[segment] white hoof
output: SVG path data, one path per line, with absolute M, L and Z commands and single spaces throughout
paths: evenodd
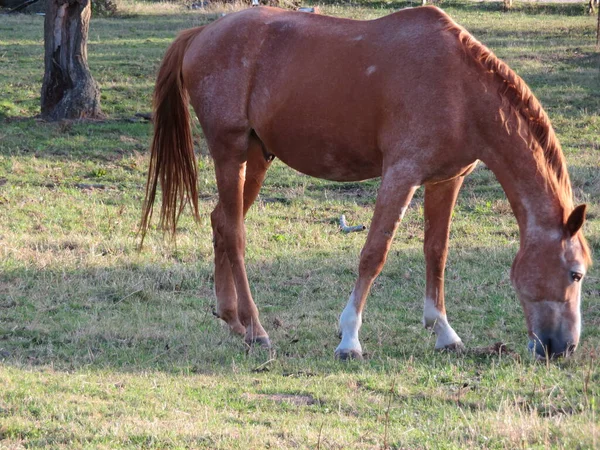
M 342 333 L 342 339 L 340 343 L 335 350 L 335 354 L 336 358 L 344 360 L 347 359 L 362 359 L 362 347 L 357 337 L 344 337 L 344 333 Z
M 428 329 L 433 329 L 437 337 L 435 348 L 437 350 L 449 349 L 456 350 L 464 348 L 464 346 L 461 339 L 449 324 L 446 315 L 437 309 L 433 300 L 426 298 L 424 306 L 423 323 L 424 327 Z
M 351 349 L 350 350 L 346 349 L 341 349 L 337 348 L 335 352 L 335 358 L 341 360 L 341 361 L 352 360 L 363 360 L 363 358 L 362 351 Z
M 437 337 L 435 348 L 436 350 L 445 349 L 453 349 L 464 348 L 464 346 L 461 339 L 447 322 L 445 324 L 438 322 L 433 327 Z
M 352 359 L 362 359 L 362 349 L 358 335 L 362 321 L 361 314 L 356 311 L 354 291 L 352 293 L 348 302 L 340 317 L 339 329 L 341 333 L 341 341 L 335 351 L 336 358 L 343 360 Z

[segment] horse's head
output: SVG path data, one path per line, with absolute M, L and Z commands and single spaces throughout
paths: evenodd
M 525 313 L 530 340 L 529 347 L 539 358 L 565 356 L 574 351 L 578 344 L 581 330 L 581 316 L 580 309 L 582 280 L 590 263 L 589 250 L 580 230 L 585 220 L 586 205 L 581 205 L 573 210 L 561 230 L 547 233 L 540 233 L 524 241 L 516 257 L 512 267 L 511 278 Z

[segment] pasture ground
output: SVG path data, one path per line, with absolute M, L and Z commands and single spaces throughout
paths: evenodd
M 467 179 L 455 211 L 447 276 L 448 315 L 470 351 L 463 354 L 433 352 L 435 338 L 419 325 L 424 287 L 422 192 L 418 193 L 401 225 L 385 269 L 376 282 L 366 310 L 362 338 L 367 355 L 365 362 L 340 363 L 333 359 L 337 319 L 355 280 L 359 253 L 366 234 L 340 234 L 336 225 L 342 213 L 353 223 L 369 224 L 378 182 L 340 184 L 307 178 L 275 162 L 260 198 L 249 214 L 247 262 L 252 289 L 277 352 L 275 358 L 259 350 L 249 351 L 212 316 L 212 245 L 208 213 L 217 201 L 211 159 L 200 155 L 201 223 L 196 226 L 188 215 L 181 220 L 176 247 L 162 240 L 161 231 L 153 229 L 141 254 L 136 249 L 151 126 L 134 115 L 150 111 L 154 74 L 164 52 L 178 30 L 212 21 L 222 11 L 190 11 L 172 4 L 125 3 L 121 17 L 91 20 L 89 63 L 102 91 L 102 106 L 109 119 L 99 123 L 44 123 L 37 120 L 43 65 L 43 18 L 35 16 L 1 16 L 0 26 L 0 448 L 518 448 L 597 448 L 600 441 L 599 418 L 600 282 L 597 265 L 590 270 L 583 287 L 584 330 L 579 351 L 573 358 L 547 364 L 534 363 L 527 353 L 525 320 L 509 280 L 509 268 L 518 247 L 518 230 L 505 196 L 491 173 L 482 166 Z M 449 3 L 441 6 L 515 69 L 528 82 L 547 109 L 565 149 L 577 201 L 591 205 L 586 232 L 596 256 L 600 249 L 600 55 L 594 48 L 595 19 L 583 14 L 584 4 L 518 5 L 512 13 L 501 13 L 499 4 Z M 386 14 L 410 3 L 376 2 L 359 6 L 322 6 L 323 13 L 366 19 Z M 487 349 L 500 341 L 508 347 L 500 354 Z M 207 154 L 198 132 L 198 153 Z

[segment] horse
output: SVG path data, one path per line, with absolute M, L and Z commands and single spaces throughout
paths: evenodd
M 218 317 L 250 345 L 271 346 L 250 291 L 245 265 L 245 215 L 257 197 L 268 169 L 275 156 L 297 171 L 315 177 L 342 182 L 381 178 L 371 225 L 360 256 L 359 275 L 338 323 L 342 338 L 334 353 L 340 359 L 362 359 L 359 331 L 367 296 L 386 259 L 393 237 L 417 187 L 424 186 L 426 285 L 422 324 L 436 333 L 435 349 L 461 349 L 464 344 L 449 323 L 445 309 L 444 280 L 451 214 L 464 179 L 480 160 L 494 173 L 506 194 L 519 226 L 520 247 L 511 268 L 511 279 L 525 314 L 530 349 L 539 359 L 571 354 L 578 345 L 581 329 L 581 284 L 592 258 L 582 231 L 587 205 L 574 206 L 571 185 L 562 149 L 545 111 L 526 83 L 479 41 L 438 8 L 429 6 L 403 10 L 375 20 L 361 21 L 259 7 L 224 16 L 213 23 L 181 32 L 167 51 L 158 73 L 154 95 L 154 130 L 141 224 L 142 242 L 150 224 L 158 185 L 162 188 L 160 228 L 173 234 L 184 207 L 190 202 L 194 218 L 199 219 L 197 171 L 191 132 L 189 102 L 197 115 L 214 162 L 219 200 L 211 216 L 214 244 L 214 278 Z

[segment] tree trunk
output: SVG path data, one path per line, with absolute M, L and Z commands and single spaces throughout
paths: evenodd
M 44 29 L 45 51 L 45 70 L 41 95 L 41 114 L 43 119 L 50 120 L 93 118 L 104 118 L 100 108 L 100 92 L 97 84 L 91 75 L 87 62 L 87 39 L 91 14 L 91 0 L 48 0 Z

